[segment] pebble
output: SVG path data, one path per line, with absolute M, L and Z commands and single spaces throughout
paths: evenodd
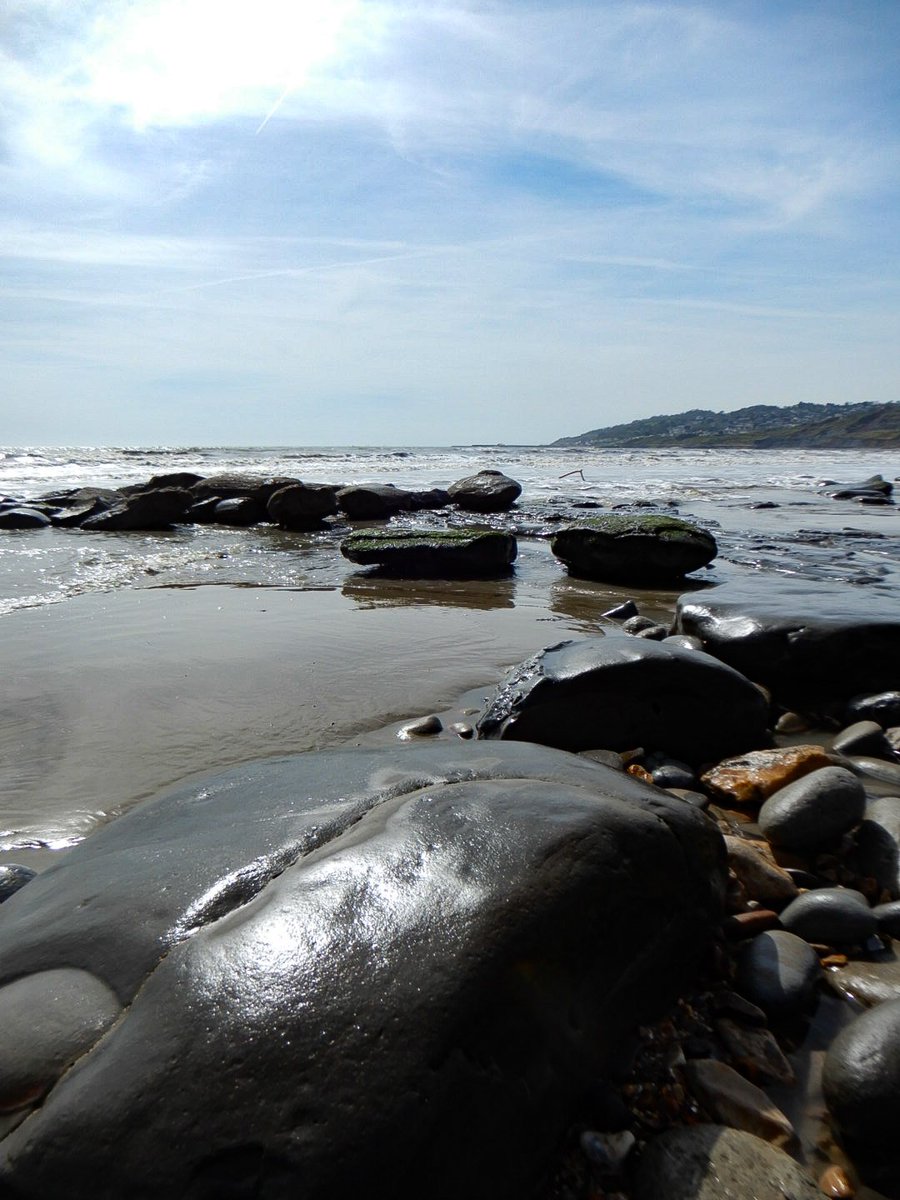
M 900 788 L 900 763 L 869 757 L 853 756 L 846 758 L 846 766 L 856 774 L 891 786 Z
M 450 730 L 462 739 L 471 739 L 474 735 L 475 731 L 472 725 L 464 722 L 457 722 L 450 725 Z
M 790 1086 L 796 1082 L 794 1070 L 771 1031 L 766 1027 L 749 1027 L 742 1023 L 723 1017 L 715 1021 L 715 1028 L 736 1066 L 748 1077 L 764 1083 L 778 1083 Z
M 798 713 L 790 711 L 781 714 L 775 725 L 775 732 L 782 734 L 795 734 L 808 732 L 813 726 L 809 719 Z
M 841 969 L 824 973 L 826 982 L 842 998 L 869 1007 L 891 1000 L 900 999 L 900 961 L 897 957 L 895 946 L 893 942 L 887 952 L 882 948 L 880 953 L 869 960 L 854 959 Z
M 877 917 L 861 893 L 849 888 L 823 888 L 803 894 L 791 902 L 780 914 L 783 928 L 812 943 L 861 945 L 875 932 L 877 927 Z
M 692 1093 L 708 1115 L 719 1123 L 757 1135 L 773 1145 L 786 1147 L 796 1140 L 796 1133 L 789 1119 L 770 1099 L 763 1090 L 746 1079 L 727 1064 L 711 1059 L 689 1061 L 684 1068 L 685 1078 Z
M 764 908 L 730 915 L 723 923 L 723 932 L 730 941 L 738 941 L 753 937 L 763 932 L 778 928 L 780 925 L 778 913 Z
M 9 863 L 0 865 L 0 903 L 6 900 L 32 879 L 35 877 L 36 873 L 32 868 L 22 865 Z
M 741 993 L 764 1010 L 771 1019 L 780 1019 L 800 1014 L 812 1005 L 816 989 L 821 973 L 818 956 L 806 941 L 787 931 L 775 930 L 762 933 L 744 946 L 737 963 L 736 986 Z
M 854 774 L 842 767 L 827 766 L 807 774 L 775 792 L 763 804 L 758 817 L 759 828 L 773 845 L 809 851 L 824 846 L 836 840 L 862 821 L 866 802 L 865 790 Z
M 874 877 L 878 886 L 888 892 L 892 898 L 900 898 L 900 796 L 883 796 L 871 800 L 866 808 L 864 820 L 856 834 L 856 865 L 862 874 Z
M 856 1194 L 856 1190 L 844 1169 L 836 1164 L 831 1164 L 821 1174 L 818 1181 L 818 1185 L 821 1192 L 832 1200 L 851 1200 Z
M 578 1138 L 581 1148 L 586 1157 L 601 1174 L 610 1175 L 619 1174 L 625 1162 L 635 1145 L 636 1139 L 630 1129 L 612 1133 L 600 1133 L 593 1131 L 586 1131 Z
M 632 634 L 636 634 L 644 630 L 658 627 L 658 622 L 646 616 L 640 615 L 634 615 L 625 620 L 622 627 L 625 632 Z
M 789 874 L 771 859 L 771 852 L 766 844 L 734 836 L 725 836 L 725 843 L 729 867 L 741 882 L 749 899 L 760 901 L 779 910 L 798 896 L 798 887 Z
M 696 774 L 688 764 L 660 753 L 652 753 L 645 758 L 644 764 L 651 773 L 655 784 L 659 787 L 668 788 L 696 789 L 697 785 Z
M 701 781 L 714 798 L 724 803 L 737 804 L 761 804 L 780 789 L 798 779 L 830 764 L 832 758 L 818 745 L 803 745 L 793 747 L 753 751 L 741 756 L 724 760 L 701 777 Z
M 857 722 L 847 727 L 834 736 L 832 743 L 833 751 L 847 756 L 854 755 L 871 755 L 877 757 L 884 757 L 891 752 L 882 727 L 874 721 L 866 720 Z
M 443 728 L 440 718 L 435 715 L 430 715 L 405 724 L 398 732 L 397 737 L 404 740 L 412 737 L 433 736 L 441 732 Z
M 703 651 L 704 647 L 703 642 L 697 637 L 693 635 L 681 634 L 670 634 L 663 640 L 667 645 L 671 645 L 689 650 Z
M 637 631 L 634 636 L 650 640 L 663 641 L 668 635 L 669 631 L 667 627 L 659 624 L 653 624 Z
M 628 600 L 600 614 L 605 618 L 614 620 L 623 621 L 636 616 L 640 613 L 634 600 Z

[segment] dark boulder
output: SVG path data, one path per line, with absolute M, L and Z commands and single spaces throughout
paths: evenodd
M 619 582 L 655 582 L 677 579 L 708 564 L 717 554 L 716 541 L 710 533 L 686 521 L 667 515 L 628 515 L 616 514 L 590 518 L 560 530 L 551 539 L 551 549 L 573 576 Z
M 325 484 L 309 484 L 297 483 L 281 489 L 273 493 L 267 504 L 267 518 L 286 529 L 302 531 L 321 527 L 323 519 L 337 513 L 336 488 Z
M 785 580 L 770 576 L 762 589 L 756 581 L 730 583 L 679 597 L 676 619 L 677 631 L 699 637 L 708 651 L 769 688 L 785 706 L 818 711 L 827 700 L 844 702 L 859 694 L 895 687 L 900 674 L 900 618 L 894 598 L 870 590 L 856 591 L 820 582 Z
M 190 489 L 196 502 L 216 496 L 220 499 L 249 498 L 256 500 L 264 509 L 272 495 L 277 491 L 287 486 L 299 483 L 297 479 L 289 477 L 276 477 L 225 473 L 207 477 L 192 485 Z
M 517 555 L 517 542 L 513 535 L 502 531 L 475 529 L 454 529 L 444 531 L 422 530 L 401 530 L 369 531 L 352 534 L 341 543 L 341 554 L 352 562 L 364 565 L 376 565 L 393 574 L 412 578 L 419 577 L 453 578 L 494 576 L 508 574 Z
M 76 528 L 81 526 L 86 519 L 108 511 L 111 506 L 109 502 L 99 497 L 92 499 L 81 504 L 60 509 L 51 514 L 51 522 L 54 526 L 64 528 Z
M 500 472 L 492 470 L 484 470 L 474 475 L 457 481 L 447 489 L 453 503 L 466 510 L 485 513 L 504 511 L 510 509 L 521 494 L 521 484 Z
M 51 523 L 50 518 L 35 508 L 23 505 L 0 510 L 0 528 L 9 530 L 47 528 Z
M 513 669 L 499 685 L 477 722 L 480 737 L 529 741 L 570 750 L 643 748 L 663 751 L 694 766 L 767 744 L 767 705 L 759 689 L 736 672 L 704 653 L 615 633 L 605 637 L 563 643 L 544 650 Z
M 257 524 L 268 519 L 267 509 L 263 503 L 251 495 L 218 500 L 212 510 L 210 519 L 211 523 L 237 527 L 244 527 Z
M 17 891 L 35 877 L 37 873 L 31 868 L 20 864 L 7 863 L 0 865 L 0 902 L 4 902 Z
M 440 488 L 433 488 L 425 490 L 413 490 L 408 493 L 408 511 L 438 510 L 448 506 L 453 502 L 448 491 Z
M 188 509 L 192 501 L 191 493 L 185 489 L 165 488 L 158 491 L 139 493 L 124 499 L 108 509 L 81 521 L 80 528 L 90 531 L 120 531 L 165 530 L 175 524 L 186 520 Z
M 880 503 L 891 503 L 891 497 L 893 490 L 893 486 L 891 482 L 884 479 L 881 474 L 876 474 L 861 482 L 849 484 L 835 483 L 827 483 L 820 488 L 821 493 L 836 499 L 852 499 Z
M 391 485 L 370 484 L 366 485 L 353 485 L 340 489 L 337 493 L 337 507 L 351 519 L 386 519 L 399 512 L 409 510 L 411 505 L 409 492 Z
M 48 505 L 55 509 L 80 508 L 95 502 L 103 502 L 107 508 L 123 500 L 125 496 L 124 490 L 98 487 L 81 487 L 60 490 L 44 494 L 40 499 L 41 506 Z
M 847 705 L 846 716 L 849 721 L 854 722 L 865 720 L 874 721 L 884 729 L 900 725 L 900 691 L 893 690 L 871 695 L 854 696 Z
M 578 1100 L 630 1027 L 662 1010 L 693 977 L 721 918 L 722 840 L 703 815 L 594 762 L 530 746 L 459 743 L 399 750 L 330 752 L 247 765 L 138 807 L 96 833 L 0 907 L 0 1012 L 22 999 L 37 1017 L 24 1046 L 20 1028 L 1 1024 L 2 1062 L 16 1061 L 16 1087 L 7 1099 L 25 1123 L 7 1112 L 0 1167 L 0 1193 L 43 1200 L 208 1197 L 326 1200 L 360 1194 L 418 1200 L 424 1187 L 437 1200 L 480 1195 L 505 1200 L 535 1194 Z M 65 973 L 73 1001 L 50 1021 L 52 972 Z
M 203 477 L 199 473 L 182 471 L 184 472 L 171 472 L 155 475 L 145 482 L 126 486 L 120 490 L 127 495 L 173 487 L 189 489 L 203 481 Z

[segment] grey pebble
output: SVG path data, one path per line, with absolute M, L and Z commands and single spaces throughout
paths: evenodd
M 821 973 L 818 956 L 806 941 L 787 931 L 775 930 L 760 934 L 745 945 L 739 958 L 736 976 L 736 985 L 740 993 L 764 1010 L 770 1018 L 776 1019 L 799 1014 L 811 1005 Z
M 866 798 L 863 786 L 852 772 L 842 767 L 830 766 L 816 770 L 778 790 L 761 807 L 758 820 L 760 829 L 772 845 L 808 850 L 827 845 L 857 825 L 863 819 Z
M 852 889 L 842 888 L 821 888 L 801 895 L 791 902 L 779 915 L 784 929 L 812 943 L 861 945 L 877 931 L 877 917 L 862 894 Z

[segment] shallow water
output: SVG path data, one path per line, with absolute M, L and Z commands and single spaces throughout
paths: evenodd
M 0 492 L 30 498 L 54 488 L 132 483 L 163 471 L 194 469 L 203 474 L 237 470 L 331 482 L 374 480 L 419 488 L 445 485 L 484 466 L 502 468 L 524 484 L 516 511 L 486 520 L 518 532 L 520 551 L 514 575 L 502 580 L 449 583 L 376 579 L 341 558 L 338 544 L 350 526 L 337 524 L 318 534 L 294 534 L 266 526 L 248 529 L 184 527 L 169 533 L 96 534 L 53 529 L 0 534 L 0 639 L 4 668 L 0 682 L 0 851 L 71 844 L 116 812 L 184 776 L 267 755 L 331 745 L 398 719 L 448 705 L 465 688 L 492 682 L 506 665 L 565 637 L 590 635 L 603 625 L 599 614 L 631 595 L 650 616 L 670 617 L 679 591 L 621 588 L 569 578 L 549 551 L 548 537 L 561 523 L 593 511 L 580 506 L 655 501 L 714 530 L 720 557 L 689 586 L 708 586 L 738 576 L 760 583 L 779 575 L 841 583 L 862 606 L 873 592 L 900 599 L 900 526 L 894 506 L 873 508 L 817 495 L 815 481 L 894 474 L 885 454 L 706 451 L 578 451 L 515 447 L 442 449 L 2 451 Z M 400 518 L 401 523 L 471 522 L 461 514 L 433 513 Z

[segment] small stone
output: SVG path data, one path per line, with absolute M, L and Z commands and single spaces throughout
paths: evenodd
M 900 938 L 900 900 L 897 900 L 878 905 L 872 910 L 877 922 L 878 931 L 893 938 Z
M 777 1083 L 793 1085 L 796 1081 L 793 1069 L 771 1031 L 765 1027 L 749 1027 L 725 1017 L 716 1020 L 715 1026 L 735 1065 L 748 1077 L 764 1083 Z
M 832 1200 L 851 1200 L 856 1194 L 856 1190 L 844 1169 L 836 1164 L 831 1164 L 821 1174 L 818 1181 L 818 1185 L 821 1192 Z
M 796 1133 L 789 1119 L 769 1098 L 764 1091 L 746 1079 L 725 1063 L 710 1059 L 690 1061 L 684 1068 L 685 1078 L 693 1094 L 709 1116 L 720 1123 L 755 1134 L 773 1145 L 785 1147 L 795 1141 Z
M 703 651 L 704 647 L 702 640 L 696 636 L 684 634 L 670 634 L 664 640 L 665 644 L 674 646 L 689 650 Z
M 857 775 L 875 780 L 893 787 L 900 788 L 900 763 L 892 762 L 877 758 L 858 756 L 846 757 L 846 766 Z
M 865 1146 L 890 1153 L 900 1166 L 900 1146 L 897 1139 L 897 1128 L 900 1123 L 900 999 L 886 1001 L 859 1016 L 835 1037 L 826 1055 L 823 1073 L 823 1091 L 830 1111 L 842 1133 Z
M 813 726 L 809 719 L 801 714 L 789 711 L 782 714 L 778 719 L 775 725 L 775 732 L 782 734 L 793 734 L 804 733 L 810 730 Z
M 658 641 L 662 641 L 666 639 L 669 631 L 665 625 L 654 624 L 638 631 L 634 636 L 650 640 Z
M 765 931 L 779 928 L 779 918 L 777 913 L 771 910 L 759 909 L 746 912 L 742 912 L 731 915 L 723 923 L 723 931 L 726 937 L 732 941 L 744 940 L 756 936 Z
M 600 1133 L 593 1131 L 586 1131 L 582 1133 L 579 1140 L 582 1151 L 595 1168 L 603 1175 L 614 1175 L 619 1174 L 636 1141 L 634 1134 L 629 1129 L 612 1133 Z
M 438 716 L 432 714 L 406 724 L 398 732 L 397 737 L 404 740 L 414 737 L 434 736 L 442 731 L 443 726 Z
M 474 735 L 474 727 L 468 723 L 462 722 L 457 722 L 450 725 L 450 730 L 462 739 L 471 739 Z
M 729 867 L 741 882 L 748 897 L 779 909 L 798 896 L 798 888 L 787 872 L 772 860 L 771 853 L 766 844 L 734 836 L 726 836 L 725 841 Z
M 759 750 L 734 758 L 726 759 L 701 777 L 701 781 L 715 799 L 725 803 L 738 804 L 761 804 L 773 794 L 791 782 L 831 764 L 831 758 L 820 746 L 804 745 L 780 749 Z
M 622 626 L 626 633 L 636 634 L 644 630 L 654 628 L 658 625 L 652 618 L 642 615 L 635 615 L 625 620 Z
M 653 784 L 653 775 L 638 763 L 631 763 L 627 768 L 627 773 L 634 778 L 638 779 L 644 783 Z
M 876 931 L 877 917 L 861 893 L 848 888 L 823 888 L 803 894 L 791 902 L 781 913 L 781 924 L 785 929 L 811 943 L 818 942 L 830 945 L 843 944 L 860 945 Z
M 767 799 L 760 810 L 758 821 L 760 829 L 773 845 L 809 851 L 824 846 L 838 839 L 861 822 L 865 811 L 866 799 L 864 787 L 853 774 L 842 767 L 828 766 L 812 772 L 780 789 Z
M 877 722 L 869 720 L 863 720 L 850 725 L 835 735 L 832 741 L 832 748 L 835 753 L 846 755 L 872 755 L 876 757 L 884 757 L 891 752 L 883 730 Z
M 846 718 L 852 722 L 863 720 L 876 721 L 883 729 L 900 723 L 900 690 L 893 690 L 870 695 L 855 696 L 847 705 Z
M 630 618 L 638 615 L 639 610 L 634 600 L 627 600 L 621 604 L 608 610 L 601 614 L 605 618 L 618 621 L 624 621 Z
M 740 992 L 764 1010 L 772 1020 L 795 1016 L 811 1006 L 821 974 L 818 956 L 806 941 L 787 931 L 774 930 L 762 933 L 743 948 L 739 959 L 736 976 L 736 984 Z

